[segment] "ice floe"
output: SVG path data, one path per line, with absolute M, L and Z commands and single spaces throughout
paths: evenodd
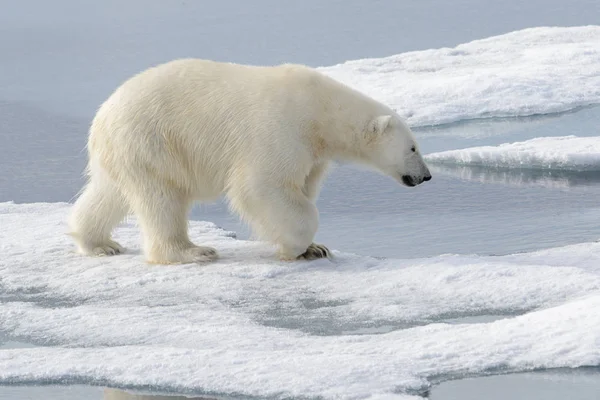
M 62 382 L 69 381 L 131 387 L 147 387 L 208 394 L 285 397 L 294 396 L 352 399 L 413 398 L 428 388 L 430 377 L 475 375 L 495 371 L 521 371 L 539 368 L 600 365 L 600 243 L 589 243 L 503 257 L 454 255 L 412 260 L 380 259 L 336 252 L 334 261 L 283 263 L 277 260 L 272 247 L 263 243 L 238 240 L 209 222 L 191 222 L 190 232 L 194 241 L 219 248 L 221 260 L 208 265 L 153 266 L 144 264 L 139 249 L 139 232 L 133 221 L 121 224 L 114 237 L 129 249 L 123 256 L 92 258 L 76 255 L 66 232 L 67 204 L 26 204 L 0 203 L 0 330 L 8 340 L 34 343 L 42 347 L 0 350 L 0 383 Z M 453 324 L 444 323 L 445 319 L 496 314 L 506 317 L 492 322 Z M 377 332 L 377 327 L 385 327 L 385 333 L 355 334 L 362 332 Z
M 321 71 L 393 107 L 414 126 L 433 125 L 477 118 L 513 116 L 525 116 L 560 112 L 600 102 L 600 26 L 584 26 L 580 27 L 539 27 L 520 30 L 459 45 L 453 48 L 443 48 L 409 52 L 383 58 L 354 60 L 337 65 L 321 68 Z

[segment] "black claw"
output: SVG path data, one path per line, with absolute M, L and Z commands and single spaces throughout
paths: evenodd
M 298 257 L 302 259 L 311 260 L 322 258 L 330 258 L 330 253 L 328 248 L 322 245 L 312 243 L 303 254 Z
M 325 246 L 321 245 L 317 245 L 317 246 L 320 251 L 323 258 L 328 258 L 329 256 L 329 251 Z

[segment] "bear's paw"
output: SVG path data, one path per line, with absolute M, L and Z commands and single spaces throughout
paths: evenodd
M 312 243 L 307 249 L 304 253 L 299 256 L 298 255 L 298 259 L 313 260 L 323 258 L 331 258 L 332 256 L 330 250 L 326 246 L 318 244 Z
M 93 248 L 93 254 L 97 256 L 108 256 L 117 255 L 125 252 L 125 249 L 121 245 L 114 241 L 110 240 L 107 242 Z

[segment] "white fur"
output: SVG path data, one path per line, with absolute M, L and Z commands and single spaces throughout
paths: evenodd
M 137 216 L 143 233 L 145 255 L 149 263 L 183 263 L 212 260 L 218 255 L 214 249 L 194 245 L 187 235 L 187 214 L 194 201 L 212 201 L 225 193 L 233 210 L 249 223 L 259 236 L 278 245 L 281 259 L 291 260 L 314 248 L 312 241 L 318 226 L 318 212 L 315 205 L 321 182 L 331 160 L 340 159 L 366 163 L 399 180 L 408 174 L 416 185 L 431 176 L 418 151 L 410 151 L 416 144 L 410 129 L 390 108 L 307 67 L 296 65 L 269 67 L 247 66 L 193 59 L 178 60 L 149 69 L 131 78 L 115 91 L 99 109 L 91 126 L 88 143 L 89 161 L 88 168 L 89 182 L 76 203 L 70 219 L 70 226 L 79 251 L 84 254 L 113 254 L 124 250 L 110 238 L 111 231 L 130 210 Z

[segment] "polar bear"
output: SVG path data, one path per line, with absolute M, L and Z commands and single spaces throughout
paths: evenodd
M 80 253 L 90 255 L 111 255 L 123 252 L 123 247 L 111 239 L 111 230 L 130 212 L 136 215 L 142 232 L 144 254 L 147 262 L 161 264 L 206 262 L 217 258 L 217 250 L 192 243 L 188 236 L 187 216 L 193 202 L 212 201 L 224 195 L 232 209 L 263 239 L 277 245 L 281 260 L 311 259 L 331 257 L 327 247 L 313 243 L 318 224 L 318 212 L 315 204 L 322 180 L 331 161 L 340 160 L 366 164 L 408 186 L 415 186 L 432 178 L 420 153 L 412 132 L 403 120 L 389 107 L 307 66 L 288 64 L 276 66 L 252 66 L 195 59 L 180 59 L 150 68 L 132 77 L 115 90 L 97 111 L 90 128 L 88 142 L 87 184 L 74 205 L 69 220 L 70 232 Z

